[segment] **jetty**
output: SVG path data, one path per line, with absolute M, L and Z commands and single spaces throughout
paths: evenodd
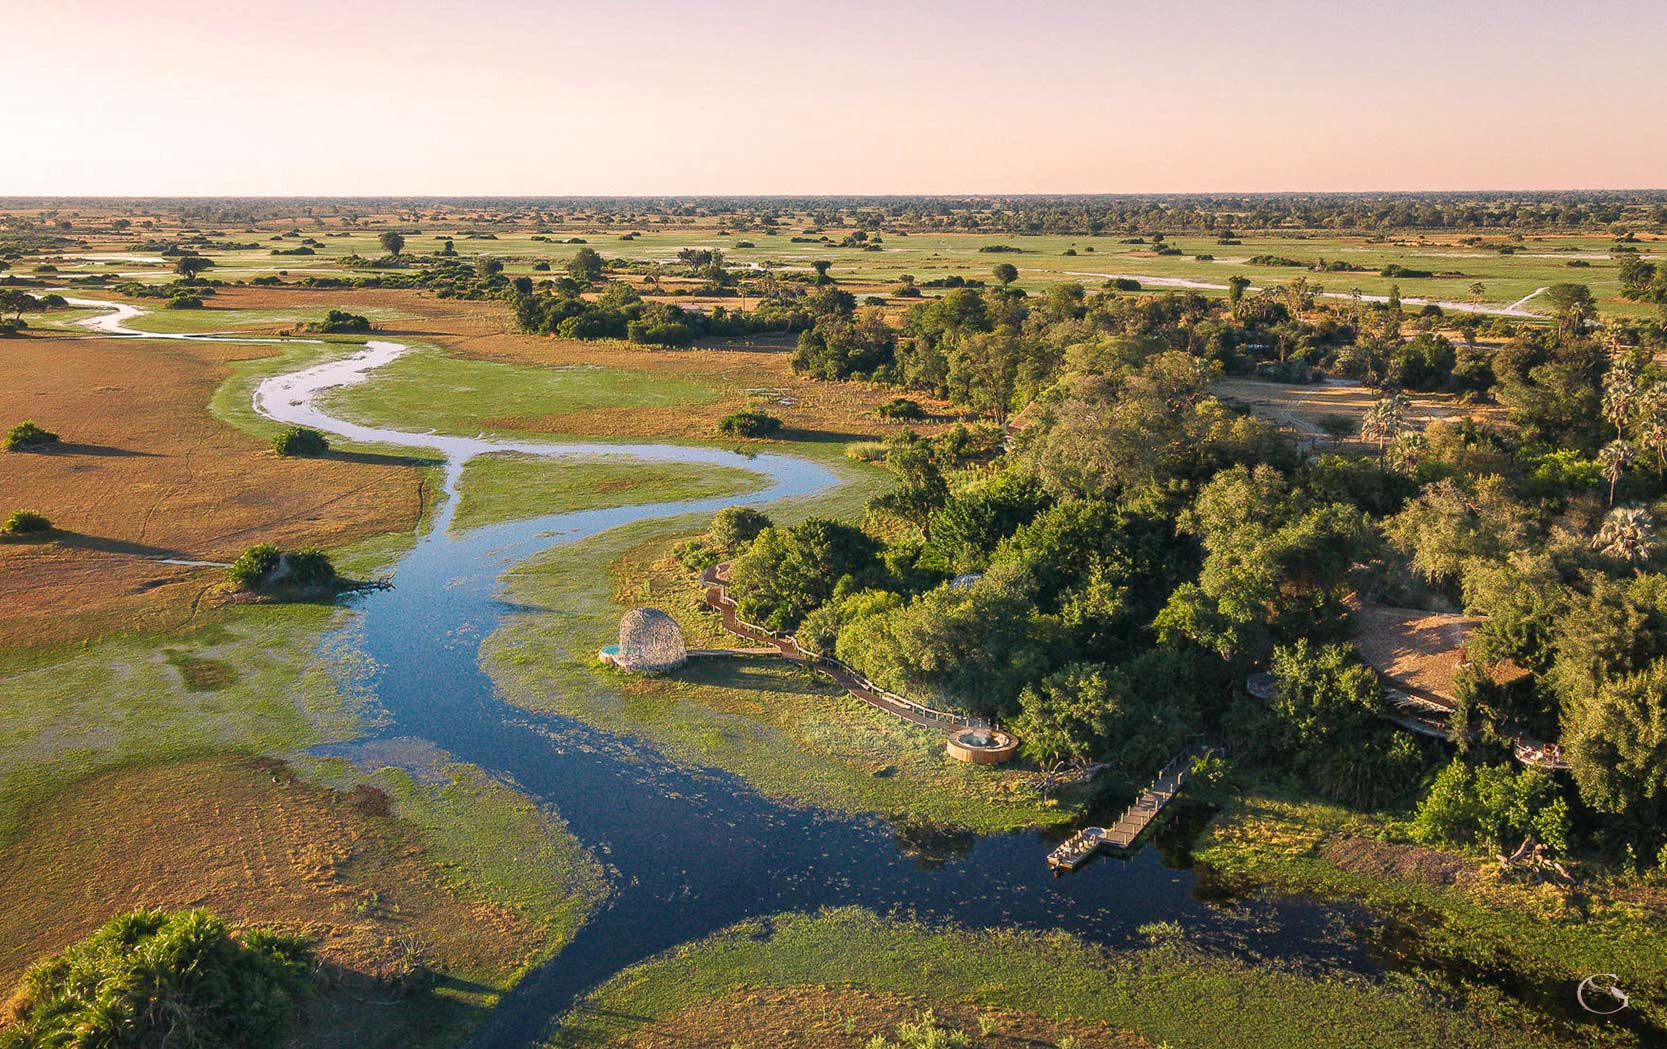
M 1092 827 L 1083 828 L 1049 854 L 1047 863 L 1056 870 L 1074 871 L 1101 849 L 1126 850 L 1149 828 L 1190 777 L 1196 760 L 1212 753 L 1212 748 L 1200 745 L 1172 759 L 1110 828 Z

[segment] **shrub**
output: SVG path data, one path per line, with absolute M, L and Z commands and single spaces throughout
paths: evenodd
M 177 310 L 199 309 L 203 308 L 203 299 L 198 295 L 189 293 L 179 292 L 170 296 L 164 305 L 166 309 Z
M 707 537 L 713 546 L 724 551 L 733 551 L 753 541 L 764 529 L 772 526 L 772 521 L 767 515 L 747 507 L 729 507 L 717 512 L 708 530 Z
M 274 544 L 258 544 L 245 551 L 227 570 L 227 579 L 242 590 L 256 590 L 278 567 L 283 553 Z
M 7 318 L 0 321 L 0 337 L 16 335 L 28 327 L 28 323 L 20 318 Z
M 11 536 L 36 534 L 48 531 L 53 527 L 50 520 L 38 512 L 27 510 L 18 510 L 11 513 L 0 528 L 0 534 Z
M 780 419 L 763 412 L 749 409 L 736 412 L 720 420 L 717 428 L 720 435 L 749 438 L 766 438 L 774 435 L 782 429 L 782 423 Z
M 261 930 L 232 933 L 223 921 L 202 910 L 172 912 L 140 910 L 114 918 L 88 938 L 29 969 L 9 1007 L 15 1020 L 3 1039 L 10 1046 L 83 1045 L 118 1046 L 166 1045 L 182 1049 L 232 1046 L 261 1049 L 283 1045 L 310 990 L 315 956 L 310 944 L 299 937 Z
M 338 575 L 326 553 L 312 548 L 295 551 L 283 551 L 274 544 L 262 543 L 248 549 L 227 570 L 227 577 L 237 588 L 248 591 L 279 589 L 317 589 L 333 585 Z
M 338 577 L 332 563 L 324 552 L 315 548 L 284 553 L 282 562 L 289 570 L 287 575 L 281 575 L 281 582 L 305 588 L 313 588 L 333 585 Z
M 1540 769 L 1482 765 L 1473 770 L 1456 757 L 1438 776 L 1419 807 L 1411 828 L 1420 841 L 1443 844 L 1480 846 L 1496 852 L 1510 851 L 1524 836 L 1532 835 L 1556 855 L 1567 855 L 1571 831 L 1569 810 L 1553 779 Z
M 898 397 L 878 407 L 877 414 L 883 418 L 896 421 L 920 421 L 926 417 L 925 411 L 917 401 L 903 397 Z
M 294 426 L 285 430 L 273 439 L 272 446 L 276 454 L 287 457 L 314 457 L 324 455 L 329 449 L 328 440 L 319 431 L 304 427 Z
M 313 331 L 334 334 L 364 334 L 372 331 L 372 326 L 368 318 L 341 310 L 331 309 L 323 320 L 310 326 Z
M 57 433 L 44 429 L 32 420 L 25 420 L 11 427 L 5 437 L 5 448 L 10 451 L 22 451 L 35 449 L 59 442 L 60 437 Z

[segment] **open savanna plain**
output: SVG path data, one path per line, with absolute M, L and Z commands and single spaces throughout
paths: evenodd
M 132 906 L 208 907 L 239 925 L 276 925 L 312 936 L 324 962 L 302 1045 L 457 1044 L 533 966 L 557 956 L 616 887 L 553 807 L 429 745 L 321 758 L 386 723 L 371 667 L 355 654 L 353 601 L 248 602 L 226 591 L 221 566 L 255 543 L 324 548 L 354 581 L 386 576 L 433 516 L 442 472 L 438 454 L 346 443 L 317 458 L 279 458 L 269 444 L 281 427 L 251 407 L 261 379 L 355 352 L 367 338 L 404 342 L 412 352 L 318 401 L 330 415 L 365 425 L 475 437 L 704 446 L 802 456 L 835 473 L 840 484 L 815 496 L 761 507 L 779 524 L 825 515 L 857 522 L 893 475 L 844 451 L 904 432 L 876 413 L 898 390 L 864 382 L 816 382 L 792 371 L 790 335 L 704 340 L 678 350 L 519 333 L 506 301 L 444 297 L 427 288 L 301 286 L 374 275 L 381 231 L 406 228 L 405 253 L 498 260 L 507 276 L 547 280 L 585 247 L 639 266 L 618 277 L 650 297 L 705 310 L 756 305 L 774 275 L 803 274 L 822 261 L 844 288 L 902 315 L 901 279 L 980 278 L 1011 262 L 1021 289 L 1119 280 L 1221 296 L 1234 274 L 1265 287 L 1303 275 L 1343 298 L 1390 294 L 1533 316 L 1540 290 L 1567 279 L 1589 283 L 1605 316 L 1642 317 L 1649 309 L 1620 299 L 1612 239 L 1594 233 L 1384 238 L 1317 230 L 1239 231 L 1232 246 L 1201 235 L 1173 235 L 1165 255 L 1125 237 L 891 232 L 858 245 L 802 216 L 774 230 L 727 228 L 717 220 L 505 222 L 488 213 L 362 213 L 349 225 L 298 214 L 241 225 L 187 222 L 132 207 L 10 262 L 24 290 L 141 306 L 131 326 L 157 338 L 103 337 L 84 325 L 102 311 L 79 305 L 32 314 L 22 335 L 1 340 L 0 425 L 31 419 L 63 436 L 51 449 L 0 454 L 0 512 L 40 510 L 56 529 L 0 543 L 0 874 L 15 902 L 0 923 L 0 991 L 28 967 Z M 1196 951 L 1168 927 L 1145 929 L 1146 946 L 1113 953 L 1063 934 L 1007 935 L 846 910 L 760 918 L 630 967 L 584 997 L 550 1037 L 556 1045 L 857 1047 L 928 1011 L 978 1046 L 1548 1045 L 1514 1000 L 1471 987 L 1469 1017 L 1420 980 L 1325 978 Z M 1085 791 L 1042 798 L 1033 765 L 986 771 L 946 759 L 941 733 L 888 718 L 803 669 L 769 657 L 697 662 L 676 676 L 630 677 L 597 664 L 625 609 L 651 604 L 678 619 L 692 648 L 732 646 L 677 551 L 710 517 L 686 515 L 613 529 L 510 566 L 501 581 L 506 613 L 478 658 L 516 717 L 564 717 L 648 744 L 675 764 L 728 771 L 770 801 L 890 824 L 923 865 L 937 859 L 909 839 L 1061 828 L 1084 814 Z M 689 469 L 610 456 L 573 461 L 507 454 L 478 457 L 462 471 L 453 533 L 571 511 L 752 495 L 762 480 L 739 468 Z M 1290 387 L 1234 378 L 1216 392 L 1311 435 L 1327 415 L 1359 416 L 1371 401 L 1359 387 Z M 1358 899 L 1358 885 L 1328 893 L 1329 865 L 1281 882 L 1267 868 L 1289 863 L 1235 835 L 1279 820 L 1238 807 L 1208 836 L 1218 866 L 1249 884 Z M 214 291 L 199 309 L 172 310 L 121 283 L 169 283 L 174 260 L 145 245 L 206 232 Z M 654 273 L 687 249 L 719 250 L 743 277 L 734 296 L 701 296 L 694 280 Z M 745 407 L 766 410 L 784 425 L 770 441 L 717 436 L 719 420 Z M 370 335 L 320 337 L 309 330 L 336 309 L 369 319 Z M 959 420 L 949 404 L 922 397 L 929 436 Z M 1416 401 L 1419 420 L 1474 411 L 1434 395 Z M 1321 273 L 1249 260 L 1344 261 L 1359 270 Z M 1281 830 L 1307 858 L 1314 816 Z M 165 336 L 213 334 L 299 342 L 195 341 Z M 1596 951 L 1534 973 L 1560 980 Z M 1380 277 L 1390 264 L 1435 272 L 1432 277 Z M 1509 908 L 1508 887 L 1468 927 Z M 1637 247 L 1657 260 L 1667 245 L 1646 235 Z
M 301 1042 L 308 1045 L 453 1044 L 529 966 L 554 954 L 608 892 L 600 870 L 550 810 L 440 752 L 397 769 L 311 757 L 311 746 L 354 739 L 381 719 L 350 646 L 332 642 L 356 614 L 331 602 L 243 603 L 225 591 L 218 566 L 174 562 L 228 562 L 255 542 L 324 547 L 350 579 L 385 574 L 435 503 L 438 461 L 419 453 L 342 444 L 320 459 L 280 459 L 268 447 L 278 426 L 251 411 L 252 390 L 261 377 L 352 351 L 358 339 L 293 345 L 102 337 L 78 323 L 102 311 L 78 308 L 54 312 L 5 347 L 14 378 L 0 397 L 6 418 L 31 418 L 64 436 L 55 448 L 0 456 L 5 507 L 42 511 L 56 526 L 48 535 L 2 543 L 4 728 L 0 733 L 0 874 L 22 904 L 0 928 L 0 979 L 9 987 L 27 967 L 133 906 L 208 907 L 237 924 L 276 925 L 312 936 L 327 968 Z M 136 329 L 262 337 L 294 331 L 337 307 L 376 317 L 380 332 L 418 347 L 386 380 L 338 394 L 331 408 L 353 418 L 416 429 L 587 439 L 710 443 L 720 414 L 768 398 L 793 426 L 779 443 L 868 478 L 847 500 L 872 490 L 883 473 L 842 460 L 842 443 L 895 430 L 872 415 L 879 390 L 798 388 L 777 343 L 746 343 L 665 355 L 622 346 L 555 342 L 511 333 L 504 304 L 442 300 L 410 291 L 333 292 L 227 288 L 203 311 L 143 314 Z M 576 509 L 751 493 L 760 481 L 748 472 L 718 467 L 698 474 L 612 457 L 565 463 L 498 455 L 469 465 L 454 529 Z M 605 564 L 591 583 L 612 592 Z
M 854 229 L 821 227 L 810 214 L 790 216 L 772 227 L 746 227 L 722 215 L 675 217 L 568 214 L 538 218 L 446 209 L 407 213 L 369 209 L 357 211 L 350 228 L 319 214 L 209 230 L 226 249 L 206 251 L 216 264 L 213 276 L 226 281 L 364 277 L 367 272 L 350 261 L 381 256 L 380 232 L 403 229 L 409 254 L 432 255 L 449 242 L 464 260 L 483 255 L 502 261 L 505 274 L 541 280 L 560 273 L 575 253 L 586 247 L 631 264 L 674 266 L 685 249 L 722 251 L 731 270 L 751 271 L 753 302 L 764 292 L 756 285 L 770 274 L 807 273 L 817 261 L 854 293 L 890 299 L 906 273 L 920 285 L 954 276 L 990 281 L 992 266 L 1006 261 L 1018 270 L 1015 286 L 1034 292 L 1064 280 L 1093 287 L 1118 278 L 1139 280 L 1147 290 L 1195 289 L 1209 295 L 1225 295 L 1229 277 L 1243 275 L 1258 289 L 1305 277 L 1338 299 L 1399 293 L 1411 303 L 1435 302 L 1490 311 L 1535 310 L 1535 297 L 1548 286 L 1570 281 L 1588 284 L 1603 313 L 1619 317 L 1648 317 L 1654 308 L 1621 298 L 1615 238 L 1598 232 L 1489 230 L 1479 233 L 1384 233 L 1327 229 L 1236 229 L 1225 245 L 1216 234 L 1173 232 L 1159 244 L 1149 236 L 883 230 L 853 242 Z M 150 230 L 111 231 L 20 262 L 13 270 L 25 274 L 31 262 L 56 266 L 59 272 L 146 281 L 166 280 L 172 260 L 132 249 L 135 241 L 204 231 L 159 211 Z M 694 283 L 673 276 L 643 289 L 691 305 L 703 304 Z M 1667 244 L 1646 231 L 1626 245 L 1650 262 L 1667 256 Z M 739 299 L 723 299 L 724 306 L 748 305 L 746 284 Z M 273 319 L 285 319 L 285 305 L 272 304 Z M 1320 262 L 1348 268 L 1310 272 Z M 1392 265 L 1415 275 L 1385 274 Z M 155 324 L 195 323 L 166 318 Z

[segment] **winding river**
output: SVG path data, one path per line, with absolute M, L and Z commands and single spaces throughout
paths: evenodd
M 851 904 L 971 925 L 1065 929 L 1104 945 L 1142 943 L 1142 924 L 1177 922 L 1198 945 L 1242 957 L 1274 957 L 1320 969 L 1374 972 L 1377 966 L 1362 939 L 1347 932 L 1354 913 L 1297 899 L 1211 902 L 1197 875 L 1150 845 L 1128 860 L 1101 859 L 1074 876 L 1053 878 L 1043 859 L 1049 843 L 1035 832 L 948 841 L 924 852 L 883 821 L 791 807 L 763 796 L 734 774 L 672 762 L 649 743 L 505 703 L 480 665 L 480 646 L 507 615 L 527 613 L 500 599 L 501 575 L 518 561 L 627 523 L 811 496 L 838 483 L 823 467 L 788 455 L 745 456 L 720 450 L 656 444 L 569 444 L 441 435 L 361 425 L 331 416 L 318 406 L 319 393 L 368 380 L 377 369 L 408 351 L 399 342 L 373 341 L 348 356 L 267 379 L 254 391 L 255 410 L 278 421 L 311 426 L 353 441 L 439 452 L 445 459 L 445 493 L 429 527 L 393 570 L 395 589 L 353 596 L 358 614 L 327 643 L 359 650 L 374 668 L 371 684 L 387 721 L 372 737 L 332 753 L 382 756 L 415 739 L 483 769 L 560 812 L 583 845 L 609 865 L 610 896 L 560 955 L 531 973 L 494 1011 L 472 1043 L 493 1048 L 534 1044 L 582 993 L 634 962 L 749 917 Z M 455 533 L 449 530 L 464 462 L 495 451 L 570 459 L 598 455 L 747 469 L 765 475 L 770 485 L 751 495 L 556 514 Z M 233 340 L 231 336 L 152 335 L 128 327 L 136 307 L 80 299 L 74 305 L 112 310 L 82 323 L 103 334 L 129 337 Z

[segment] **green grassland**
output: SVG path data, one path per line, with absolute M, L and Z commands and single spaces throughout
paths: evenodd
M 1198 289 L 1219 295 L 1228 277 L 1241 273 L 1261 287 L 1303 276 L 1336 295 L 1385 295 L 1397 284 L 1403 296 L 1464 303 L 1472 300 L 1471 283 L 1485 285 L 1479 302 L 1496 307 L 1513 303 L 1550 284 L 1573 281 L 1590 284 L 1604 311 L 1617 316 L 1650 316 L 1653 308 L 1619 299 L 1612 238 L 1590 235 L 1531 235 L 1516 240 L 1506 233 L 1486 235 L 1478 246 L 1405 234 L 1391 239 L 1339 231 L 1262 231 L 1238 235 L 1239 244 L 1219 245 L 1214 236 L 1182 234 L 1165 242 L 1180 255 L 1157 255 L 1149 244 L 1124 244 L 1123 237 L 948 233 L 881 236 L 880 250 L 836 246 L 840 234 L 828 234 L 835 243 L 792 243 L 793 231 L 722 235 L 712 228 L 647 228 L 631 241 L 619 240 L 622 230 L 568 229 L 537 242 L 530 233 L 502 232 L 493 239 L 468 239 L 454 229 L 431 229 L 406 238 L 408 255 L 438 251 L 442 236 L 455 237 L 457 252 L 466 261 L 482 254 L 503 260 L 507 274 L 543 279 L 551 274 L 533 269 L 534 262 L 548 262 L 557 273 L 581 247 L 590 246 L 608 258 L 674 264 L 682 248 L 722 249 L 737 270 L 749 266 L 803 271 L 815 260 L 829 260 L 834 278 L 881 294 L 907 272 L 922 282 L 954 274 L 988 279 L 993 265 L 1008 261 L 1021 272 L 1016 285 L 1034 293 L 1065 279 L 1095 286 L 1112 276 L 1145 280 L 1153 291 L 1175 281 L 1220 286 Z M 322 238 L 326 246 L 313 256 L 271 256 L 268 249 L 207 253 L 218 262 L 210 277 L 238 281 L 285 271 L 291 276 L 353 276 L 373 271 L 342 271 L 337 260 L 344 254 L 382 255 L 374 231 Z M 1324 259 L 1364 267 L 1362 272 L 1315 273 L 1298 267 L 1254 265 L 1247 260 L 1266 254 L 1309 264 Z M 1430 277 L 1382 277 L 1379 272 L 1390 263 L 1437 274 Z M 1660 243 L 1638 244 L 1646 259 L 1667 257 Z M 168 266 L 157 265 L 152 280 L 169 279 Z M 979 250 L 998 246 L 1016 248 L 1016 252 L 996 254 Z M 577 234 L 587 245 L 558 243 Z M 1500 254 L 1502 244 L 1516 249 L 1514 254 Z
M 451 525 L 456 530 L 553 513 L 658 502 L 686 501 L 752 493 L 766 483 L 760 474 L 735 468 L 656 463 L 620 457 L 551 459 L 546 457 L 505 454 L 481 456 L 470 460 L 463 471 L 460 503 Z
M 566 1015 L 548 1044 L 565 1048 L 630 1044 L 631 1033 L 697 1002 L 759 987 L 827 986 L 1018 1010 L 1050 1018 L 1101 1021 L 1176 1049 L 1270 1049 L 1324 1045 L 1334 1049 L 1534 1046 L 1549 1044 L 1513 1023 L 1507 1007 L 1461 1012 L 1410 980 L 1373 983 L 1338 975 L 1308 976 L 1266 965 L 1250 967 L 1201 953 L 1174 939 L 1173 929 L 1152 928 L 1149 948 L 1114 954 L 1098 950 L 1064 933 L 977 932 L 885 918 L 852 907 L 810 915 L 788 915 L 744 923 L 703 941 L 683 946 L 617 975 Z
M 347 612 L 322 605 L 247 605 L 222 611 L 200 630 L 179 637 L 119 636 L 72 648 L 7 654 L 3 665 L 6 718 L 0 721 L 0 839 L 13 834 L 27 810 L 78 779 L 122 765 L 161 763 L 222 752 L 284 753 L 319 742 L 352 737 L 368 713 L 357 698 L 338 690 L 332 673 L 353 674 L 352 666 L 331 666 L 328 656 L 313 653 L 322 633 Z M 194 664 L 230 668 L 229 679 L 212 689 L 193 688 L 184 671 Z
M 608 367 L 586 366 L 552 367 L 491 362 L 443 356 L 439 351 L 423 349 L 400 358 L 377 371 L 374 381 L 332 391 L 320 398 L 320 406 L 339 417 L 370 425 L 427 427 L 446 433 L 473 435 L 484 429 L 505 434 L 516 433 L 509 420 L 556 414 L 626 407 L 663 407 L 707 403 L 719 399 L 720 391 L 682 378 Z
M 1400 947 L 1416 954 L 1414 961 L 1476 974 L 1509 973 L 1532 985 L 1567 989 L 1591 973 L 1616 973 L 1638 1007 L 1659 1024 L 1667 1021 L 1667 979 L 1661 963 L 1667 952 L 1667 891 L 1647 886 L 1588 881 L 1568 890 L 1553 885 L 1505 880 L 1490 858 L 1418 850 L 1391 819 L 1363 815 L 1319 800 L 1252 794 L 1227 807 L 1195 849 L 1194 859 L 1231 885 L 1357 901 L 1407 933 Z M 1415 861 L 1420 856 L 1439 859 L 1439 873 L 1420 873 Z M 1338 855 L 1373 854 L 1385 859 L 1340 862 Z M 1386 861 L 1391 856 L 1413 865 L 1410 872 Z

